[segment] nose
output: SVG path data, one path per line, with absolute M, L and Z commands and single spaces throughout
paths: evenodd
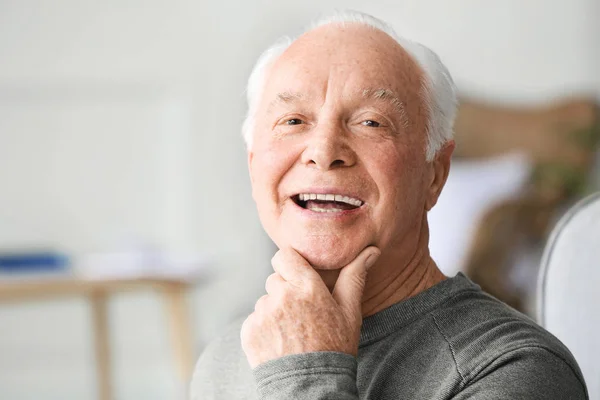
M 308 166 L 312 166 L 324 171 L 336 168 L 349 167 L 356 163 L 356 155 L 349 144 L 347 136 L 343 127 L 338 124 L 331 123 L 326 125 L 316 127 L 307 137 L 308 142 L 302 156 L 302 163 Z

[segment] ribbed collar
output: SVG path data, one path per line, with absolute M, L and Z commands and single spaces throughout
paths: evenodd
M 360 343 L 360 347 L 365 346 L 386 336 L 398 330 L 418 317 L 428 313 L 450 297 L 461 291 L 468 290 L 480 290 L 479 286 L 470 281 L 464 274 L 458 273 L 455 277 L 447 279 L 416 295 L 393 305 L 379 312 L 364 319 L 361 331 Z

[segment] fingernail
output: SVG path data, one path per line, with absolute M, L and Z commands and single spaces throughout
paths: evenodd
M 369 256 L 368 257 L 365 262 L 365 267 L 368 269 L 374 264 L 377 259 L 379 255 L 378 253 L 374 253 Z

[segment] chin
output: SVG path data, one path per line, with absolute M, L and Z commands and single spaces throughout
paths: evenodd
M 350 243 L 347 241 L 341 242 L 335 238 L 331 239 L 326 237 L 315 237 L 311 240 L 303 240 L 296 243 L 291 243 L 291 247 L 293 248 L 301 255 L 317 270 L 337 270 L 344 267 L 356 258 L 356 256 L 368 245 L 362 245 L 358 243 Z

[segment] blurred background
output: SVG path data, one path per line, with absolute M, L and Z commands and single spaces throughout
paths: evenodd
M 458 85 L 462 104 L 456 126 L 457 150 L 448 185 L 431 216 L 431 253 L 447 276 L 463 271 L 495 296 L 533 316 L 535 280 L 541 252 L 549 231 L 568 206 L 585 194 L 600 187 L 600 164 L 598 160 L 598 106 L 600 95 L 600 0 L 434 0 L 170 1 L 82 1 L 0 0 L 0 399 L 184 399 L 189 369 L 205 345 L 232 321 L 247 314 L 261 294 L 275 248 L 261 229 L 251 196 L 240 126 L 245 113 L 245 82 L 258 55 L 280 36 L 298 34 L 310 20 L 335 8 L 363 10 L 392 24 L 399 33 L 431 47 L 447 65 Z

